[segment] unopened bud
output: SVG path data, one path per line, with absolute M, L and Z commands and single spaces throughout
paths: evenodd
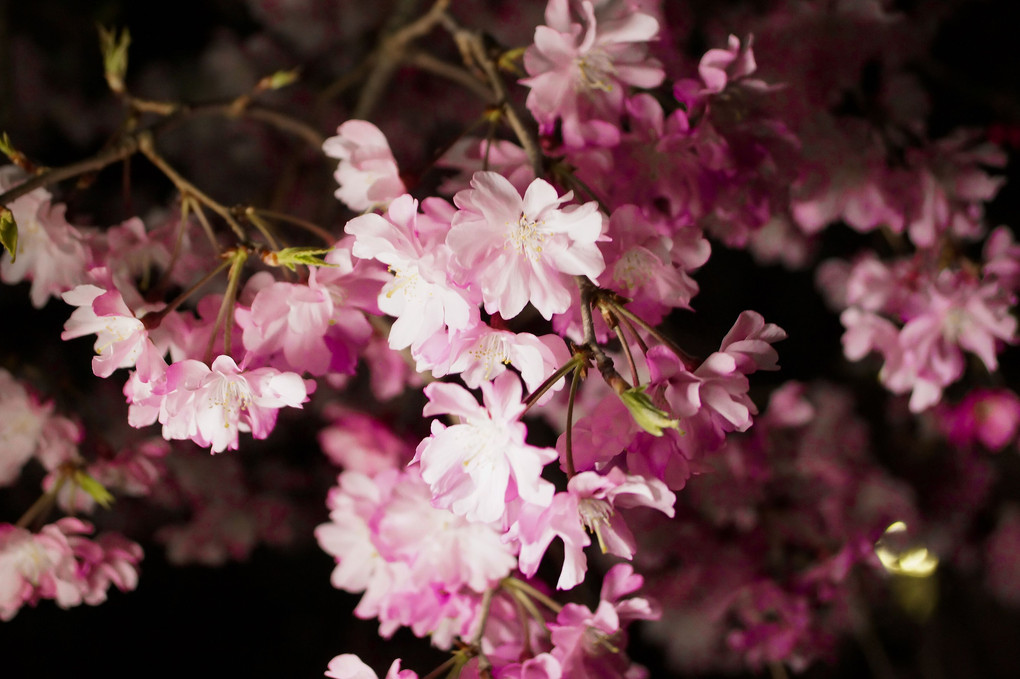
M 669 413 L 656 407 L 649 396 L 644 391 L 647 385 L 631 388 L 619 393 L 619 397 L 630 412 L 636 423 L 645 431 L 660 438 L 664 433 L 664 429 L 671 428 L 679 431 L 679 421 L 670 417 Z

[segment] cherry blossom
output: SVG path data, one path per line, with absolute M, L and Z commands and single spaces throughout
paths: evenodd
M 621 109 L 628 86 L 651 88 L 662 82 L 664 74 L 658 62 L 647 57 L 647 43 L 656 36 L 659 26 L 655 18 L 640 12 L 633 12 L 607 20 L 598 20 L 593 3 L 587 0 L 575 4 L 567 0 L 550 0 L 546 9 L 546 25 L 536 27 L 533 44 L 525 54 L 525 67 L 530 75 L 520 83 L 531 88 L 526 105 L 546 132 L 550 131 L 556 120 L 562 120 L 563 141 L 569 146 L 581 147 L 591 140 L 610 147 L 619 139 L 619 129 L 613 122 Z M 572 3 L 581 14 L 581 24 L 572 20 Z
M 471 180 L 472 188 L 458 193 L 453 199 L 459 210 L 454 216 L 447 242 L 466 275 L 479 286 L 487 314 L 498 313 L 508 319 L 517 316 L 529 302 L 547 319 L 568 309 L 570 305 L 571 276 L 585 276 L 594 282 L 606 266 L 596 244 L 602 234 L 603 221 L 595 203 L 559 207 L 572 198 L 572 191 L 560 197 L 549 183 L 541 179 L 534 180 L 522 197 L 506 178 L 493 172 L 477 172 Z
M 361 120 L 349 120 L 338 127 L 336 136 L 327 139 L 323 145 L 323 150 L 327 156 L 341 160 L 334 175 L 339 187 L 334 195 L 352 210 L 362 212 L 377 206 L 385 207 L 388 203 L 405 192 L 404 185 L 399 176 L 398 168 L 385 136 L 373 123 Z
M 421 476 L 431 488 L 436 506 L 447 508 L 471 521 L 492 522 L 504 516 L 507 504 L 519 498 L 543 508 L 552 501 L 553 485 L 541 478 L 542 467 L 557 457 L 555 450 L 528 445 L 525 441 L 527 427 L 518 420 L 524 411 L 520 379 L 508 372 L 481 386 L 484 405 L 480 406 L 468 390 L 453 384 L 436 382 L 426 387 L 425 393 L 429 400 L 422 413 L 427 416 L 447 414 L 461 418 L 461 423 L 447 426 L 434 419 L 431 436 L 419 443 L 415 457 L 421 468 Z
M 307 397 L 306 385 L 297 374 L 266 367 L 248 371 L 242 369 L 228 356 L 221 355 L 209 366 L 192 359 L 176 362 L 167 369 L 164 399 L 158 415 L 167 439 L 192 439 L 200 446 L 209 446 L 213 453 L 237 449 L 239 431 L 250 432 L 256 438 L 265 438 L 274 426 L 279 408 L 287 406 L 300 408 Z

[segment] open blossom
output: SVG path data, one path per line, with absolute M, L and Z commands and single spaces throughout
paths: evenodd
M 553 186 L 541 179 L 533 180 L 522 198 L 507 178 L 493 172 L 478 172 L 473 177 L 470 189 L 458 193 L 453 199 L 459 210 L 454 216 L 447 241 L 458 262 L 465 270 L 465 278 L 479 285 L 487 314 L 500 313 L 505 319 L 518 315 L 529 301 L 547 319 L 568 309 L 571 301 L 572 276 L 586 276 L 594 282 L 605 267 L 604 259 L 596 244 L 602 234 L 603 220 L 595 202 L 563 207 L 561 205 L 572 198 L 572 191 L 560 197 Z
M 518 333 L 494 329 L 480 322 L 476 327 L 460 333 L 453 333 L 450 337 L 450 365 L 443 371 L 433 370 L 434 376 L 439 377 L 446 373 L 459 374 L 468 387 L 477 388 L 483 381 L 490 381 L 505 371 L 507 365 L 511 365 L 520 371 L 524 382 L 529 390 L 533 391 L 558 368 L 569 360 L 570 354 L 565 343 L 558 335 L 550 334 L 537 337 L 529 333 Z M 552 389 L 559 389 L 565 383 L 561 380 Z
M 94 375 L 104 378 L 109 377 L 116 369 L 134 367 L 142 353 L 148 351 L 158 351 L 149 339 L 143 322 L 132 313 L 117 290 L 106 290 L 94 285 L 88 284 L 78 286 L 62 295 L 65 302 L 77 307 L 65 325 L 61 338 L 67 340 L 90 334 L 96 334 L 95 350 L 98 355 L 93 358 L 92 364 Z
M 377 206 L 385 206 L 406 191 L 399 174 L 397 165 L 385 136 L 374 124 L 361 120 L 349 120 L 338 127 L 338 135 L 327 139 L 323 145 L 323 150 L 327 156 L 341 160 L 334 175 L 339 185 L 334 195 L 352 210 L 362 212 Z
M 608 146 L 614 145 L 620 135 L 618 120 L 628 86 L 651 88 L 662 83 L 664 72 L 659 62 L 647 56 L 647 44 L 658 34 L 659 24 L 653 16 L 639 12 L 630 12 L 608 20 L 598 20 L 593 2 L 584 0 L 575 6 L 580 10 L 582 24 L 572 21 L 570 0 L 549 0 L 545 15 L 546 25 L 536 27 L 533 45 L 525 52 L 524 65 L 530 76 L 520 82 L 531 88 L 526 105 L 546 133 L 551 132 L 557 119 L 561 120 L 564 143 L 572 147 L 583 147 L 589 140 Z
M 26 280 L 32 281 L 30 296 L 33 306 L 43 308 L 50 296 L 56 296 L 84 281 L 88 255 L 81 233 L 65 219 L 65 205 L 51 203 L 51 196 L 45 189 L 39 188 L 13 201 L 8 205 L 18 226 L 17 258 L 13 258 L 5 247 L 0 252 L 0 281 L 11 284 Z M 21 181 L 21 171 L 13 166 L 0 167 L 0 193 L 12 188 Z
M 475 324 L 479 316 L 475 299 L 469 291 L 448 279 L 452 255 L 443 242 L 449 223 L 443 224 L 441 217 L 418 213 L 418 203 L 409 195 L 403 195 L 392 202 L 385 216 L 369 214 L 355 218 L 346 225 L 346 232 L 355 238 L 352 250 L 354 257 L 377 260 L 388 266 L 393 275 L 378 294 L 378 309 L 396 318 L 389 335 L 389 346 L 393 349 L 402 349 L 410 346 L 415 353 L 431 338 L 446 329 L 463 330 Z M 433 201 L 425 201 L 427 210 L 437 204 Z M 446 201 L 437 201 L 448 208 Z
M 307 397 L 306 385 L 299 375 L 270 368 L 261 368 L 244 372 L 229 356 L 221 355 L 216 358 L 211 367 L 197 360 L 189 359 L 174 363 L 166 371 L 165 395 L 159 415 L 165 439 L 190 439 L 202 446 L 210 446 L 214 454 L 229 448 L 237 450 L 239 431 L 251 432 L 255 438 L 265 438 L 274 427 L 279 407 L 287 406 L 300 408 Z
M 514 373 L 506 372 L 493 382 L 481 384 L 484 406 L 480 406 L 472 395 L 462 387 L 447 383 L 431 383 L 424 391 L 429 400 L 422 413 L 427 416 L 450 414 L 461 418 L 461 423 L 449 426 L 433 420 L 432 434 L 418 446 L 415 459 L 420 463 L 422 477 L 432 490 L 436 506 L 448 508 L 472 521 L 493 522 L 504 516 L 507 504 L 518 498 L 543 507 L 550 503 L 553 493 L 553 485 L 540 477 L 544 465 L 558 457 L 555 450 L 525 444 L 526 428 L 519 420 L 524 411 L 521 383 Z
M 495 584 L 515 567 L 514 545 L 502 540 L 496 525 L 473 522 L 431 505 L 432 494 L 415 467 L 382 471 L 371 478 L 359 472 L 345 471 L 338 478 L 338 485 L 329 493 L 330 521 L 317 527 L 315 534 L 321 548 L 338 561 L 330 579 L 334 587 L 363 595 L 354 613 L 361 618 L 379 618 L 381 635 L 389 637 L 401 626 L 409 626 L 417 636 L 431 635 L 433 644 L 448 649 L 455 636 L 469 633 L 484 591 Z
M 103 534 L 93 541 L 87 537 L 93 530 L 91 524 L 66 516 L 34 533 L 10 524 L 0 524 L 0 620 L 11 620 L 23 604 L 34 605 L 41 599 L 53 599 L 62 609 L 85 603 L 95 605 L 105 600 L 108 588 L 112 584 L 125 591 L 134 589 L 137 584 L 137 566 L 142 557 L 142 548 L 119 535 Z
M 9 372 L 0 368 L 0 453 L 0 486 L 6 485 L 14 481 L 18 476 L 22 467 L 37 449 L 54 407 L 49 403 L 42 403 L 13 377 Z

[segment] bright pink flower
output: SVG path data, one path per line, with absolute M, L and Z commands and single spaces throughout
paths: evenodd
M 503 667 L 498 676 L 502 679 L 562 679 L 563 671 L 558 660 L 549 653 L 540 653 L 521 662 L 511 664 Z
M 526 427 L 519 419 L 523 412 L 521 383 L 514 373 L 506 372 L 493 382 L 481 384 L 484 406 L 480 406 L 470 392 L 455 384 L 436 382 L 424 388 L 429 401 L 422 413 L 427 416 L 449 414 L 461 418 L 461 423 L 447 426 L 436 420 L 432 424 L 432 435 L 419 444 L 415 458 L 420 464 L 422 477 L 431 488 L 436 506 L 450 509 L 456 514 L 473 521 L 492 522 L 503 518 L 508 504 L 519 498 L 541 507 L 548 506 L 553 494 L 553 485 L 541 478 L 543 466 L 557 457 L 554 449 L 534 447 L 525 443 Z
M 570 479 L 567 491 L 577 498 L 579 516 L 585 527 L 596 536 L 603 553 L 611 553 L 626 559 L 632 559 L 637 548 L 634 537 L 618 509 L 641 506 L 653 508 L 672 518 L 674 513 L 675 494 L 669 490 L 664 482 L 656 478 L 625 474 L 619 467 L 614 467 L 605 475 L 590 471 L 580 473 Z
M 215 359 L 211 367 L 192 359 L 176 362 L 166 372 L 166 395 L 159 416 L 165 439 L 191 439 L 201 446 L 210 446 L 213 453 L 238 449 L 239 431 L 250 431 L 255 438 L 265 438 L 274 427 L 279 407 L 287 406 L 300 408 L 307 399 L 306 385 L 299 375 L 270 368 L 243 371 L 229 356 L 221 355 Z
M 338 486 L 329 491 L 330 522 L 318 526 L 314 532 L 321 547 L 338 561 L 331 578 L 333 586 L 363 596 L 354 613 L 361 618 L 379 617 L 381 635 L 390 636 L 401 626 L 408 626 L 419 636 L 431 635 L 435 646 L 449 647 L 457 635 L 468 634 L 484 591 L 506 576 L 516 565 L 512 544 L 503 540 L 495 525 L 469 521 L 432 505 L 432 493 L 414 468 L 385 470 L 370 478 L 358 472 L 343 472 L 338 478 Z
M 5 247 L 0 254 L 0 279 L 10 284 L 26 280 L 32 281 L 30 295 L 32 303 L 37 309 L 43 307 L 50 296 L 56 296 L 84 282 L 86 278 L 86 265 L 89 257 L 80 232 L 64 218 L 66 207 L 61 204 L 53 205 L 49 192 L 39 188 L 13 201 L 7 206 L 12 212 L 18 227 L 17 257 L 14 261 Z M 0 167 L 0 192 L 12 188 L 22 181 L 21 171 L 13 166 Z
M 525 151 L 518 145 L 511 141 L 495 139 L 480 140 L 471 136 L 460 140 L 437 162 L 437 166 L 458 169 L 460 173 L 444 180 L 439 189 L 442 194 L 450 196 L 469 187 L 470 178 L 478 171 L 489 170 L 497 172 L 508 179 L 518 192 L 523 193 L 535 178 L 534 171 Z
M 400 177 L 397 165 L 385 136 L 374 124 L 361 120 L 349 120 L 338 127 L 338 135 L 327 139 L 323 145 L 323 150 L 327 156 L 341 160 L 334 175 L 339 185 L 335 196 L 355 212 L 363 212 L 378 206 L 385 207 L 391 201 L 407 191 Z
M 648 42 L 654 39 L 659 29 L 656 18 L 634 11 L 609 20 L 597 20 L 592 2 L 584 0 L 574 7 L 581 13 L 581 24 L 572 21 L 571 0 L 549 0 L 546 11 L 546 25 L 536 27 L 533 45 L 526 50 L 524 64 L 530 76 L 520 82 L 531 88 L 526 105 L 546 133 L 551 132 L 557 119 L 562 121 L 563 139 L 567 146 L 581 147 L 592 141 L 605 146 L 613 146 L 619 139 L 618 117 L 629 86 L 651 88 L 661 84 L 664 74 L 659 62 L 647 56 Z
M 134 589 L 137 584 L 137 565 L 142 557 L 141 547 L 118 535 L 104 534 L 94 541 L 86 537 L 94 531 L 90 524 L 71 517 L 66 517 L 44 527 L 36 534 L 9 524 L 0 524 L 0 620 L 11 620 L 23 604 L 35 605 L 40 599 L 53 599 L 62 609 L 86 603 L 94 605 L 105 601 L 108 588 L 112 584 L 125 591 Z
M 479 172 L 472 178 L 472 188 L 458 193 L 453 200 L 459 209 L 454 217 L 447 241 L 458 262 L 465 270 L 465 279 L 479 286 L 486 311 L 491 314 L 498 313 L 509 319 L 520 313 L 529 300 L 546 319 L 568 310 L 571 302 L 570 289 L 574 284 L 570 276 L 586 276 L 594 282 L 606 265 L 596 243 L 602 234 L 603 220 L 595 202 L 561 208 L 562 204 L 572 198 L 572 191 L 560 197 L 549 183 L 540 179 L 533 181 L 522 198 L 506 178 L 493 172 Z
M 355 257 L 377 260 L 388 266 L 393 276 L 378 294 L 378 306 L 381 311 L 396 318 L 390 332 L 389 344 L 394 350 L 410 346 L 415 352 L 442 329 L 463 330 L 479 321 L 475 298 L 466 290 L 449 279 L 451 253 L 444 243 L 446 236 L 444 226 L 428 214 L 420 215 L 417 211 L 418 202 L 406 194 L 393 201 L 385 216 L 369 214 L 351 220 L 345 228 L 355 239 L 352 252 Z
M 338 403 L 329 403 L 322 414 L 333 422 L 319 431 L 318 440 L 324 452 L 335 465 L 371 476 L 388 469 L 395 469 L 406 465 L 413 456 L 413 449 L 408 442 L 400 438 L 383 422 L 366 414 L 348 409 Z
M 144 222 L 137 217 L 132 217 L 117 225 L 108 228 L 90 239 L 92 254 L 92 269 L 101 268 L 108 270 L 110 285 L 106 289 L 115 289 L 120 292 L 129 308 L 138 310 L 146 306 L 140 281 L 155 285 L 155 277 L 167 269 L 171 259 L 170 249 L 165 241 L 168 234 L 171 238 L 184 237 L 178 224 L 170 225 L 177 228 L 164 229 L 160 232 L 148 232 Z M 178 247 L 178 260 L 175 264 L 174 272 L 180 274 L 180 260 L 186 257 L 188 243 L 182 242 Z M 187 278 L 178 282 L 187 283 Z
M 751 47 L 753 40 L 750 36 L 742 46 L 739 38 L 731 34 L 728 39 L 727 49 L 711 49 L 706 52 L 699 63 L 698 70 L 708 92 L 717 94 L 723 91 L 729 82 L 742 79 L 754 72 L 757 67 Z
M 652 324 L 660 322 L 672 307 L 690 309 L 690 301 L 698 293 L 698 285 L 688 274 L 708 261 L 711 246 L 697 229 L 688 229 L 671 236 L 665 224 L 644 214 L 636 205 L 625 205 L 613 211 L 606 231 L 613 241 L 603 244 L 602 250 L 607 260 L 607 270 L 602 283 L 632 300 L 628 308 Z M 689 238 L 689 242 L 684 242 L 683 237 Z
M 282 282 L 274 282 L 258 291 L 249 311 L 239 307 L 235 313 L 238 323 L 244 330 L 243 341 L 246 350 L 278 367 L 319 376 L 329 371 L 332 355 L 324 339 L 334 315 L 334 307 L 331 297 L 324 291 L 311 286 Z M 372 331 L 362 317 L 365 325 L 363 335 L 365 340 Z
M 516 333 L 504 330 L 496 330 L 483 323 L 461 333 L 455 333 L 450 336 L 450 363 L 441 370 L 433 369 L 433 376 L 438 377 L 448 374 L 459 374 L 468 388 L 477 388 L 483 382 L 492 380 L 505 371 L 508 364 L 519 370 L 525 384 L 530 391 L 534 390 L 557 369 L 569 360 L 570 354 L 562 338 L 553 334 L 537 337 L 529 333 Z M 553 389 L 562 388 L 565 382 L 561 380 Z
M 525 503 L 521 505 L 515 521 L 508 535 L 520 543 L 519 568 L 524 575 L 530 577 L 536 573 L 544 555 L 553 539 L 560 538 L 563 544 L 563 565 L 556 585 L 557 589 L 571 589 L 584 581 L 587 568 L 587 559 L 583 551 L 591 542 L 582 524 L 578 498 L 573 493 L 558 493 L 544 505 Z
M 990 450 L 998 451 L 1017 439 L 1017 434 L 1020 429 L 1020 398 L 1013 392 L 1007 389 L 973 389 L 959 404 L 951 406 L 943 403 L 936 411 L 938 427 L 945 433 L 951 442 L 958 446 L 963 446 L 978 442 Z
M 103 289 L 94 285 L 81 285 L 61 295 L 65 302 L 77 307 L 65 325 L 61 338 L 67 340 L 90 334 L 96 334 L 95 350 L 98 355 L 93 358 L 92 364 L 94 375 L 104 378 L 109 377 L 116 369 L 134 367 L 143 352 L 159 352 L 148 337 L 148 333 L 143 323 L 126 305 L 119 291 Z

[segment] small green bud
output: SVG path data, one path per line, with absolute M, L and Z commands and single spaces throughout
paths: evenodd
M 270 90 L 276 90 L 291 85 L 299 79 L 300 75 L 300 67 L 295 69 L 278 71 L 268 76 L 262 78 L 257 85 L 257 89 L 261 91 Z
M 104 73 L 110 89 L 117 94 L 125 92 L 124 83 L 128 61 L 128 48 L 130 44 L 130 34 L 126 28 L 121 30 L 119 34 L 115 28 L 108 29 L 100 25 L 98 27 L 101 51 L 104 64 Z
M 18 228 L 11 211 L 8 208 L 4 207 L 0 209 L 0 244 L 11 253 L 11 261 L 14 262 L 16 258 L 18 241 Z
M 74 472 L 73 479 L 74 483 L 96 501 L 102 507 L 108 509 L 114 500 L 114 496 L 99 482 L 84 471 L 79 469 Z
M 293 271 L 297 265 L 331 267 L 336 266 L 326 262 L 321 257 L 330 252 L 331 248 L 323 249 L 304 247 L 292 247 L 269 253 L 262 259 L 271 266 L 281 266 Z
M 647 385 L 639 387 L 634 387 L 626 390 L 619 394 L 620 398 L 631 414 L 637 424 L 647 432 L 658 437 L 662 437 L 664 428 L 671 428 L 679 431 L 679 421 L 671 418 L 668 413 L 656 407 L 649 396 L 644 393 Z
M 0 136 L 0 152 L 8 158 L 13 163 L 27 172 L 32 173 L 35 169 L 33 165 L 24 154 L 13 146 L 7 133 L 3 132 Z

